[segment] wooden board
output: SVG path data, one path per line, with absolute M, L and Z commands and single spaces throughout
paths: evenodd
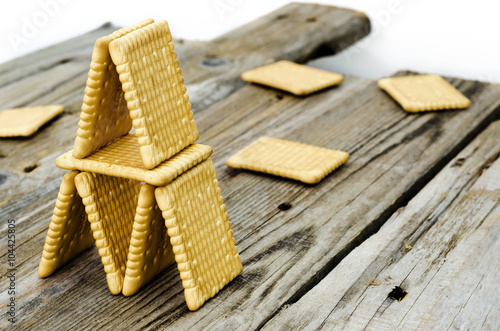
M 352 252 L 315 287 L 298 301 L 285 307 L 263 329 L 268 330 L 299 328 L 305 330 L 358 330 L 362 329 L 377 330 L 385 329 L 400 330 L 446 329 L 500 330 L 500 295 L 498 277 L 500 270 L 500 160 L 500 121 L 496 121 L 461 152 L 405 206 L 401 208 L 385 223 L 381 229 Z M 398 301 L 393 290 L 397 285 L 407 294 L 402 301 Z
M 265 62 L 269 58 L 290 57 L 302 61 L 300 54 L 318 54 L 306 50 L 317 47 L 332 36 L 328 32 L 330 21 L 322 21 L 316 28 L 324 32 L 315 34 L 310 30 L 303 30 L 304 20 L 312 12 L 334 18 L 329 7 L 293 4 L 280 10 L 291 10 L 294 14 L 271 14 L 259 22 L 269 24 L 266 28 L 250 24 L 234 33 L 233 40 L 220 38 L 230 48 L 217 55 L 229 59 L 236 51 L 233 46 L 257 28 L 261 39 L 274 35 L 273 43 L 262 41 L 269 49 L 238 49 L 240 62 L 236 62 L 227 75 L 215 68 L 207 76 L 204 89 L 196 88 L 198 75 L 205 75 L 193 59 L 201 55 L 197 52 L 211 43 L 194 45 L 193 55 L 184 58 L 179 54 L 192 100 L 211 92 L 210 107 L 195 106 L 195 117 L 200 133 L 200 142 L 214 146 L 213 158 L 245 271 L 197 312 L 189 312 L 184 301 L 182 285 L 175 265 L 166 270 L 133 297 L 113 296 L 108 292 L 100 260 L 95 248 L 86 251 L 48 279 L 40 280 L 36 273 L 44 238 L 63 171 L 53 165 L 54 157 L 71 148 L 76 130 L 77 108 L 48 125 L 32 139 L 2 140 L 0 164 L 0 199 L 2 219 L 16 219 L 18 278 L 18 327 L 49 329 L 143 328 L 206 329 L 255 329 L 263 326 L 283 308 L 304 296 L 335 268 L 337 264 L 357 246 L 380 228 L 390 215 L 409 200 L 493 119 L 500 115 L 500 86 L 456 79 L 447 79 L 473 101 L 469 110 L 419 114 L 407 114 L 370 80 L 348 76 L 341 86 L 302 99 L 270 89 L 242 83 L 237 77 L 248 65 L 246 57 L 252 54 L 252 64 Z M 347 164 L 315 186 L 269 176 L 226 168 L 223 161 L 262 134 L 351 152 L 351 158 Z M 320 42 L 306 47 L 294 47 L 296 40 L 278 38 L 285 31 L 289 34 L 292 27 L 323 38 Z M 77 105 L 76 79 L 73 98 L 57 89 L 44 95 L 51 100 L 67 99 Z M 218 86 L 232 79 L 240 89 L 234 90 L 231 84 L 218 95 Z M 367 20 L 365 16 L 343 11 L 341 17 L 351 13 L 355 20 Z M 8 299 L 3 282 L 0 298 Z M 2 319 L 0 327 L 8 326 Z M 295 24 L 282 22 L 291 19 Z
M 55 103 L 61 103 L 67 107 L 64 114 L 45 126 L 34 137 L 4 139 L 0 140 L 0 214 L 2 219 L 0 241 L 7 243 L 7 220 L 16 219 L 16 265 L 19 269 L 17 280 L 17 309 L 20 322 L 13 326 L 36 326 L 41 320 L 40 309 L 50 306 L 55 309 L 58 298 L 65 297 L 69 288 L 87 278 L 98 288 L 104 278 L 102 268 L 94 250 L 90 250 L 74 261 L 84 269 L 75 270 L 70 264 L 46 282 L 36 277 L 36 271 L 57 192 L 64 171 L 54 166 L 55 157 L 72 148 L 76 133 L 78 118 L 93 47 L 95 40 L 114 31 L 116 27 L 106 25 L 82 36 L 0 65 L 0 100 L 3 108 Z M 243 70 L 282 58 L 304 62 L 321 55 L 333 54 L 353 43 L 368 33 L 370 25 L 366 15 L 354 11 L 318 5 L 290 4 L 257 20 L 230 32 L 209 42 L 175 41 L 176 47 L 195 112 L 221 99 L 245 83 L 238 78 Z M 63 323 L 67 327 L 74 324 L 67 308 L 60 308 L 62 319 L 55 323 Z M 8 299 L 6 290 L 7 282 L 1 282 L 1 303 Z M 6 276 L 7 264 L 0 264 L 0 275 Z M 89 321 L 84 304 L 78 310 L 86 316 L 82 319 Z M 178 281 L 178 272 L 172 267 L 169 274 Z M 105 297 L 110 296 L 105 287 L 98 291 Z M 11 326 L 2 318 L 0 328 Z M 76 305 L 81 299 L 79 295 L 72 299 Z M 284 28 L 292 38 L 283 37 Z M 5 249 L 0 255 L 4 260 L 7 254 Z M 219 53 L 225 57 L 220 62 L 217 57 Z M 96 305 L 96 312 L 102 311 L 101 305 Z M 42 303 L 47 294 L 50 302 Z M 89 272 L 96 277 L 85 276 Z

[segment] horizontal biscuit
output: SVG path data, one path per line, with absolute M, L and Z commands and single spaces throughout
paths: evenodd
M 195 165 L 207 159 L 212 153 L 212 147 L 200 144 L 193 144 L 184 149 L 177 154 L 153 169 L 146 169 L 142 163 L 139 151 L 139 146 L 137 142 L 137 138 L 132 134 L 128 134 L 89 156 L 83 159 L 74 158 L 71 151 L 59 156 L 56 160 L 56 165 L 64 169 L 71 170 L 79 169 L 78 170 L 141 181 L 157 186 L 162 186 L 167 184 L 175 178 Z
M 227 167 L 245 169 L 288 178 L 311 184 L 317 183 L 334 170 L 346 162 L 349 157 L 349 153 L 285 140 L 266 137 L 262 137 L 257 140 L 228 159 L 226 162 Z
M 248 82 L 256 83 L 272 87 L 292 93 L 296 95 L 305 95 L 342 83 L 344 78 L 341 74 L 318 69 L 288 61 L 278 61 L 278 62 L 253 69 L 245 72 L 241 74 L 241 78 Z
M 416 112 L 449 109 L 462 109 L 470 107 L 470 100 L 444 79 L 437 75 L 416 75 L 411 76 L 384 78 L 378 81 L 378 86 L 384 90 L 402 106 L 405 111 L 412 112 Z
M 0 137 L 30 136 L 46 123 L 64 111 L 64 106 L 60 105 L 52 105 L 48 106 L 39 106 L 4 110 L 0 112 Z

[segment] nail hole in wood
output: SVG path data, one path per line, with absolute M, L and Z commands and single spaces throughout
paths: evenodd
M 227 60 L 221 58 L 213 57 L 207 57 L 201 61 L 201 65 L 206 66 L 213 67 L 225 65 L 227 62 Z
M 33 164 L 28 166 L 27 166 L 22 170 L 26 173 L 30 173 L 31 172 L 39 166 L 37 164 Z
M 310 17 L 306 19 L 306 22 L 310 23 L 318 21 L 317 20 L 317 18 L 315 17 Z
M 69 58 L 66 58 L 59 61 L 60 64 L 64 64 L 69 62 L 73 59 Z
M 396 300 L 399 302 L 400 302 L 406 297 L 408 293 L 398 286 L 397 286 L 388 294 L 388 298 L 395 300 Z
M 290 209 L 291 209 L 292 205 L 289 203 L 282 203 L 278 205 L 278 209 L 282 211 L 286 211 Z
M 289 16 L 286 14 L 280 14 L 282 15 L 278 15 L 276 18 L 277 20 L 281 20 L 286 18 Z
M 5 181 L 6 183 L 7 177 L 7 176 L 3 174 L 0 174 L 0 185 L 4 183 Z
M 281 94 L 276 94 L 275 97 L 277 100 L 282 100 L 284 96 Z
M 459 167 L 463 165 L 466 159 L 464 158 L 460 158 L 452 165 L 455 167 Z

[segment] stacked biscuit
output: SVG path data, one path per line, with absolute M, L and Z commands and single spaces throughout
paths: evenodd
M 242 266 L 210 156 L 212 147 L 193 143 L 198 139 L 198 133 L 168 26 L 166 21 L 145 20 L 136 25 L 120 30 L 98 40 L 95 45 L 74 149 L 56 159 L 57 166 L 71 171 L 63 178 L 39 268 L 39 276 L 45 277 L 95 242 L 102 260 L 110 291 L 115 294 L 131 295 L 169 265 L 177 261 L 188 307 L 194 311 L 242 271 Z

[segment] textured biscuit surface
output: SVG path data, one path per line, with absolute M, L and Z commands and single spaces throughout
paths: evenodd
M 235 241 L 224 203 L 220 191 L 211 159 L 207 160 L 191 169 L 166 186 L 157 188 L 155 192 L 158 204 L 163 214 L 170 238 L 185 292 L 186 302 L 190 310 L 196 310 L 207 300 L 213 296 L 242 271 L 241 261 L 235 245 Z
M 0 137 L 30 136 L 35 133 L 39 128 L 64 111 L 64 106 L 60 105 L 52 105 L 48 106 L 42 106 L 21 108 L 11 109 L 0 111 Z
M 60 188 L 46 238 L 41 260 L 39 265 L 38 274 L 41 278 L 50 276 L 54 271 L 80 253 L 89 248 L 93 245 L 94 241 L 83 203 L 81 198 L 78 196 L 74 181 L 75 176 L 80 172 L 72 171 L 64 175 Z
M 76 169 L 90 172 L 142 181 L 155 186 L 162 186 L 167 184 L 175 178 L 195 165 L 207 159 L 212 153 L 212 147 L 200 144 L 192 144 L 153 169 L 149 170 L 144 167 L 141 160 L 137 140 L 133 135 L 129 134 L 111 144 L 105 147 L 93 154 L 83 159 L 76 159 L 72 157 L 71 152 L 67 152 L 56 159 L 56 164 L 63 169 L 72 170 Z
M 349 153 L 290 141 L 266 137 L 261 137 L 231 157 L 226 161 L 226 165 L 232 168 L 240 168 L 298 180 L 306 183 L 313 184 L 319 182 L 327 175 L 347 161 L 349 157 Z
M 288 61 L 278 61 L 278 62 L 260 67 L 245 72 L 240 76 L 243 80 L 268 86 L 290 92 L 296 95 L 306 95 L 343 82 L 344 77 L 340 74 L 326 71 L 314 68 Z
M 75 182 L 78 192 L 82 199 L 101 258 L 106 274 L 108 286 L 112 294 L 119 294 L 122 290 L 130 241 L 141 183 L 137 181 L 91 173 L 83 172 L 75 176 Z
M 130 243 L 122 293 L 127 296 L 136 293 L 141 287 L 171 264 L 175 262 L 175 258 L 162 214 L 156 202 L 154 194 L 155 187 L 147 184 L 141 187 Z
M 416 112 L 449 109 L 462 109 L 470 106 L 470 100 L 453 86 L 440 76 L 434 75 L 418 75 L 411 76 L 384 78 L 378 81 L 378 86 L 390 95 L 408 112 Z
M 168 25 L 166 21 L 159 21 L 143 27 L 111 42 L 108 47 L 120 79 L 137 137 L 143 164 L 149 170 L 177 153 L 198 139 L 198 133 L 182 76 Z
M 73 156 L 76 158 L 84 158 L 110 142 L 124 135 L 129 132 L 132 126 L 131 120 L 122 88 L 116 68 L 110 57 L 109 50 L 109 43 L 114 40 L 154 22 L 150 19 L 146 19 L 132 26 L 118 30 L 111 34 L 97 40 L 95 44 L 88 76 L 86 89 L 80 116 L 79 127 L 73 150 Z

